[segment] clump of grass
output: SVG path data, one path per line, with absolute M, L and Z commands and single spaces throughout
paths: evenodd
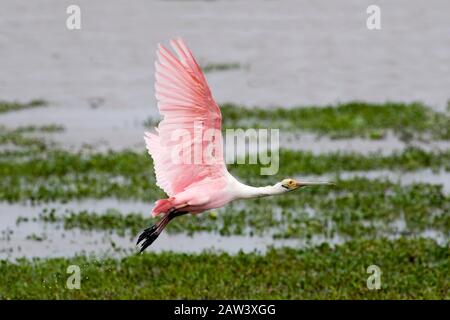
M 21 110 L 33 108 L 40 107 L 47 105 L 46 101 L 38 99 L 36 99 L 27 103 L 13 102 L 4 101 L 0 101 L 0 113 L 4 113 L 8 112 Z
M 210 63 L 201 67 L 204 73 L 205 72 L 206 73 L 218 71 L 223 71 L 235 69 L 240 69 L 241 67 L 242 66 L 238 63 Z
M 124 214 L 115 209 L 109 209 L 100 214 L 84 210 L 77 212 L 73 210 L 68 210 L 62 215 L 57 215 L 55 209 L 45 210 L 39 215 L 39 220 L 46 222 L 57 223 L 63 223 L 65 229 L 73 229 L 75 228 L 83 230 L 103 230 L 114 231 L 123 236 L 127 234 L 135 235 L 141 230 L 150 224 L 153 219 L 145 218 L 142 214 L 136 213 L 132 213 Z
M 38 149 L 40 152 L 53 146 L 54 144 L 42 137 L 29 136 L 28 134 L 33 133 L 56 133 L 64 131 L 64 127 L 59 125 L 53 124 L 49 124 L 51 125 L 37 126 L 32 125 L 28 126 L 23 126 L 12 129 L 10 129 L 4 126 L 0 126 L 0 145 L 9 144 L 20 147 L 24 148 L 28 151 L 32 151 L 34 149 Z M 0 160 L 4 158 L 0 157 Z
M 431 240 L 402 238 L 394 241 L 383 239 L 375 240 L 353 241 L 334 247 L 323 245 L 302 250 L 290 249 L 271 249 L 265 254 L 254 253 L 231 255 L 224 253 L 181 254 L 168 252 L 159 254 L 149 253 L 137 256 L 133 255 L 120 260 L 108 259 L 98 261 L 92 258 L 81 256 L 68 259 L 60 258 L 28 260 L 22 259 L 15 262 L 0 261 L 0 299 L 212 299 L 450 299 L 448 276 L 450 269 L 450 252 L 447 246 L 441 247 Z M 81 290 L 70 290 L 66 288 L 67 275 L 66 270 L 69 265 L 78 265 L 81 270 Z M 376 265 L 382 270 L 380 290 L 368 290 L 366 268 L 371 265 Z
M 18 133 L 33 133 L 37 132 L 44 133 L 57 133 L 62 132 L 66 129 L 61 125 L 55 124 L 50 124 L 48 125 L 36 126 L 34 125 L 24 126 L 16 128 L 13 130 L 11 130 L 11 132 Z
M 38 242 L 44 241 L 46 238 L 46 236 L 44 235 L 38 235 L 34 233 L 31 234 L 26 237 L 27 240 L 37 241 Z
M 420 103 L 412 103 L 408 104 L 388 102 L 380 104 L 355 101 L 331 106 L 322 107 L 316 106 L 310 106 L 290 108 L 275 107 L 271 108 L 250 108 L 229 103 L 221 106 L 223 118 L 223 124 L 225 128 L 277 128 L 285 130 L 295 130 L 310 131 L 322 135 L 327 135 L 337 138 L 348 138 L 358 136 L 374 139 L 382 139 L 389 130 L 394 132 L 401 137 L 412 136 L 426 137 L 427 135 L 435 139 L 450 139 L 450 114 L 435 111 Z

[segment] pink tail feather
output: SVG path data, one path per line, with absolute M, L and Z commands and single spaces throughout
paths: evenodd
M 173 201 L 173 198 L 170 198 L 166 199 L 162 199 L 158 200 L 155 202 L 155 206 L 152 211 L 152 216 L 155 217 L 160 214 L 168 212 L 173 206 L 172 199 Z

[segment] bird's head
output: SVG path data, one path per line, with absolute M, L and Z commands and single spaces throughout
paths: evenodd
M 313 181 L 301 181 L 290 178 L 287 178 L 276 184 L 279 188 L 282 188 L 284 192 L 286 192 L 294 190 L 303 187 L 307 186 L 320 185 L 333 185 L 335 184 L 331 182 Z

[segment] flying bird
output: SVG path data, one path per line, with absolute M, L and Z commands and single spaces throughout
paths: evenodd
M 154 133 L 145 132 L 144 138 L 147 149 L 153 160 L 157 185 L 167 194 L 169 198 L 157 200 L 152 211 L 152 217 L 161 216 L 159 221 L 141 233 L 137 242 L 142 252 L 155 241 L 169 222 L 176 217 L 188 213 L 197 214 L 207 210 L 222 207 L 234 200 L 256 198 L 284 194 L 305 186 L 316 185 L 329 185 L 329 182 L 321 182 L 299 181 L 289 178 L 268 186 L 256 187 L 247 185 L 240 182 L 228 172 L 223 155 L 223 142 L 221 131 L 222 115 L 219 107 L 214 100 L 204 75 L 191 52 L 182 39 L 169 41 L 176 55 L 163 46 L 158 44 L 155 78 L 155 94 L 162 119 Z M 203 152 L 192 161 L 192 150 L 197 147 Z M 186 154 L 182 161 L 177 155 Z

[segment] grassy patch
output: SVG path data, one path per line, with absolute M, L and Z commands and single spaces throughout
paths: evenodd
M 46 240 L 46 239 L 45 235 L 38 235 L 34 233 L 31 234 L 26 237 L 27 240 L 37 241 L 40 242 Z
M 21 110 L 33 108 L 40 107 L 47 105 L 47 103 L 43 100 L 32 100 L 31 102 L 25 103 L 16 102 L 0 101 L 0 113 L 4 113 L 9 112 Z
M 67 210 L 62 214 L 58 213 L 56 209 L 52 208 L 53 209 L 44 209 L 37 219 L 33 219 L 49 223 L 63 223 L 65 229 L 98 230 L 103 230 L 114 231 L 123 236 L 127 234 L 134 236 L 140 231 L 154 221 L 149 218 L 146 219 L 142 214 L 136 213 L 129 213 L 125 214 L 115 209 L 108 209 L 102 213 L 90 212 L 86 210 L 79 211 Z M 21 224 L 30 220 L 24 217 L 19 217 L 16 224 Z
M 55 124 L 50 124 L 48 125 L 37 126 L 33 125 L 19 127 L 13 130 L 10 132 L 19 133 L 59 133 L 64 131 L 65 129 L 63 126 Z
M 0 126 L 0 145 L 10 144 L 19 147 L 25 148 L 29 151 L 35 151 L 36 149 L 41 151 L 47 148 L 50 144 L 46 142 L 44 138 L 39 137 L 35 137 L 27 135 L 27 133 L 42 132 L 48 133 L 52 132 L 56 132 L 56 127 L 51 126 L 37 127 L 33 126 L 23 127 L 19 127 L 15 129 L 9 129 L 3 126 Z M 1 156 L 0 161 L 4 159 Z
M 242 66 L 238 63 L 210 63 L 201 67 L 201 70 L 202 68 L 203 72 L 208 73 L 218 71 L 223 71 L 236 69 L 240 69 L 241 67 Z
M 118 261 L 110 259 L 99 261 L 82 256 L 69 259 L 23 260 L 16 262 L 0 261 L 0 299 L 179 299 L 387 299 L 450 299 L 450 289 L 447 277 L 450 270 L 450 252 L 448 247 L 440 247 L 433 241 L 421 239 L 411 240 L 401 239 L 394 241 L 382 240 L 352 241 L 334 248 L 327 245 L 302 250 L 288 249 L 273 249 L 262 255 L 256 253 L 231 255 L 222 253 L 180 254 L 172 253 L 133 255 Z M 70 290 L 66 288 L 67 275 L 66 270 L 69 265 L 78 265 L 81 270 L 81 290 Z M 366 284 L 368 276 L 366 270 L 369 265 L 378 265 L 382 272 L 380 290 L 368 290 Z
M 390 129 L 405 140 L 417 136 L 424 137 L 428 136 L 435 139 L 450 139 L 450 113 L 437 112 L 419 103 L 406 104 L 389 102 L 380 104 L 354 101 L 333 106 L 320 107 L 316 106 L 289 108 L 250 108 L 233 104 L 225 104 L 221 106 L 223 118 L 223 127 L 228 128 L 276 128 L 286 130 L 295 130 L 310 131 L 322 135 L 329 135 L 335 138 L 348 138 L 358 136 L 374 139 L 382 139 Z
M 64 131 L 64 127 L 60 125 L 50 124 L 51 125 L 36 126 L 32 125 L 28 126 L 23 126 L 12 129 L 0 125 L 0 145 L 10 145 L 21 148 L 18 150 L 4 150 L 0 151 L 0 161 L 6 161 L 12 162 L 15 158 L 19 158 L 25 156 L 29 157 L 33 155 L 38 154 L 48 149 L 55 149 L 55 143 L 46 139 L 46 136 L 34 136 L 31 134 L 46 134 L 59 133 Z

